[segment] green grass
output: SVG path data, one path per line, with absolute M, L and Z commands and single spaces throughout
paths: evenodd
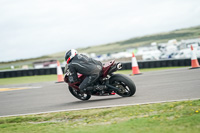
M 179 68 L 183 68 L 186 66 L 182 67 L 166 67 L 154 68 L 150 68 L 140 69 L 141 74 L 142 73 L 152 71 L 166 70 L 170 69 L 168 70 L 173 69 Z M 132 70 L 119 70 L 121 71 L 117 71 L 116 73 L 123 74 L 132 74 Z
M 148 132 L 155 133 L 161 133 L 159 132 L 168 133 L 198 133 L 200 130 L 200 100 L 196 100 L 192 101 L 188 101 L 165 103 L 150 104 L 142 105 L 138 105 L 122 107 L 118 107 L 99 109 L 95 109 L 75 111 L 61 112 L 55 113 L 51 113 L 36 115 L 32 115 L 12 117 L 8 117 L 0 118 L 0 131 L 3 133 L 18 133 L 33 132 L 42 133 L 46 132 L 55 133 L 61 133 L 65 132 L 70 133 L 114 133 L 118 132 L 129 133 L 135 132 L 140 133 Z
M 31 83 L 43 82 L 50 81 L 57 81 L 57 75 L 43 75 L 39 76 L 29 76 L 21 77 L 5 78 L 0 78 L 0 85 L 18 84 Z M 165 70 L 170 69 L 181 68 L 183 67 L 162 67 L 160 68 L 156 68 L 140 69 L 140 71 L 141 73 L 150 71 L 154 71 Z M 124 74 L 131 74 L 132 72 L 132 70 L 120 70 L 122 71 L 118 71 L 115 73 Z
M 19 77 L 5 78 L 1 78 L 0 81 L 0 85 L 16 84 L 32 83 L 42 82 L 51 81 L 57 81 L 57 75 L 41 75 L 39 76 L 29 76 Z

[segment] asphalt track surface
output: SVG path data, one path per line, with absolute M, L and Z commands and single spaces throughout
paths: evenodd
M 22 88 L 20 89 L 14 89 L 10 91 L 0 91 L 0 113 L 0 117 L 13 115 L 45 112 L 52 111 L 66 110 L 70 110 L 84 108 L 90 108 L 104 106 L 111 106 L 129 104 L 135 104 L 156 102 L 165 101 L 187 99 L 200 99 L 200 69 L 178 68 L 180 69 L 174 69 L 150 72 L 143 73 L 142 75 L 129 76 L 134 82 L 137 88 L 135 95 L 131 97 L 124 98 L 117 95 L 111 96 L 92 96 L 90 100 L 86 101 L 81 101 L 72 96 L 69 91 L 66 83 L 61 83 L 57 84 L 54 82 L 47 82 L 30 84 L 12 85 L 8 85 L 0 86 L 0 90 L 3 88 Z

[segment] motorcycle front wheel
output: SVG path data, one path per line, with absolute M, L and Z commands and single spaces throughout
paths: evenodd
M 83 100 L 89 100 L 91 97 L 91 95 L 87 94 L 83 93 L 85 94 L 82 94 L 77 90 L 69 86 L 69 90 L 72 95 L 78 99 L 85 101 Z
M 121 96 L 124 97 L 129 97 L 135 94 L 136 90 L 136 87 L 134 83 L 131 79 L 124 75 L 120 74 L 116 74 L 114 75 L 110 78 L 109 83 L 119 89 L 116 93 Z

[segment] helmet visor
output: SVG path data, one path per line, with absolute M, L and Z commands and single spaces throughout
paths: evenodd
M 71 51 L 68 51 L 65 56 L 65 60 L 66 62 L 71 55 Z

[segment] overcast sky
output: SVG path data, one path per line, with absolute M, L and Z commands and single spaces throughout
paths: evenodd
M 48 54 L 64 51 L 73 48 L 77 48 L 114 42 L 123 40 L 139 36 L 182 28 L 200 25 L 200 0 L 123 0 L 0 0 L 0 61 L 8 61 L 12 60 L 36 57 Z

